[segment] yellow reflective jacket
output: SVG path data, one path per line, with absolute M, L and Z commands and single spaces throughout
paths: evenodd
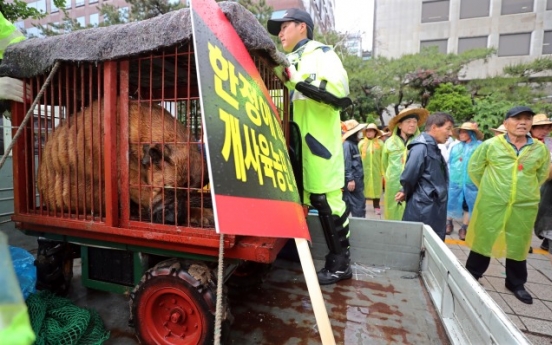
M 400 177 L 405 165 L 407 154 L 407 145 L 416 137 L 421 133 L 418 128 L 415 134 L 405 143 L 398 134 L 398 126 L 394 128 L 393 133 L 385 142 L 382 154 L 382 172 L 385 180 L 384 207 L 383 218 L 389 220 L 401 220 L 404 212 L 405 203 L 398 204 L 394 199 L 397 192 L 401 191 Z
M 540 142 L 536 140 L 522 148 L 519 154 L 506 139 L 504 134 L 483 142 L 475 151 L 469 161 L 468 168 L 469 176 L 479 190 L 467 232 L 466 243 L 473 251 L 486 256 L 498 258 L 504 257 L 518 261 L 522 261 L 526 259 L 532 236 L 534 223 L 536 218 L 540 196 L 539 187 L 547 178 L 550 161 L 550 155 L 546 147 Z
M 11 44 L 19 42 L 24 40 L 25 36 L 11 23 L 7 20 L 0 11 L 0 59 L 3 59 L 3 55 L 6 48 Z
M 365 138 L 359 142 L 359 150 L 361 155 L 364 173 L 364 192 L 365 198 L 378 199 L 381 197 L 382 189 L 382 153 L 384 142 L 380 139 L 375 138 L 371 139 Z
M 303 170 L 304 190 L 310 193 L 325 193 L 341 189 L 344 185 L 344 156 L 342 143 L 340 113 L 329 105 L 315 101 L 304 96 L 299 92 L 295 90 L 295 84 L 289 81 L 285 84 L 292 92 L 293 120 L 300 128 L 302 139 Z M 326 90 L 339 97 L 343 97 L 349 94 L 347 74 L 338 56 L 331 48 L 316 41 L 309 41 L 294 52 L 288 54 L 288 59 L 295 65 L 301 81 L 310 78 L 312 85 L 319 86 L 322 80 L 326 80 Z

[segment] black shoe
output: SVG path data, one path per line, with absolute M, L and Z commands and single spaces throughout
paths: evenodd
M 515 290 L 512 288 L 507 284 L 506 283 L 505 287 L 514 294 L 515 297 L 522 302 L 528 304 L 532 304 L 533 302 L 532 296 L 522 287 Z
M 549 243 L 548 239 L 545 238 L 540 246 L 541 249 L 547 251 L 549 250 Z
M 352 271 L 349 265 L 345 271 L 338 271 L 332 272 L 325 268 L 322 268 L 317 274 L 318 279 L 320 285 L 327 285 L 336 283 L 341 280 L 344 280 L 352 278 Z

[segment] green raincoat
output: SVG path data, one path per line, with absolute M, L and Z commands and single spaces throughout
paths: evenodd
M 340 112 L 329 105 L 309 99 L 295 89 L 295 82 L 287 81 L 286 85 L 292 92 L 293 120 L 300 127 L 302 139 L 303 172 L 305 195 L 304 202 L 309 203 L 308 193 L 317 193 L 326 194 L 330 192 L 339 191 L 344 187 L 344 156 L 341 131 Z M 290 62 L 296 65 L 298 80 L 305 80 L 318 87 L 323 80 L 327 90 L 338 97 L 343 97 L 349 94 L 348 77 L 337 54 L 330 47 L 315 41 L 309 41 L 293 52 L 287 55 Z M 328 200 L 334 214 L 342 215 L 345 210 L 345 204 L 337 198 L 339 205 L 334 206 L 332 201 Z
M 402 189 L 400 182 L 400 177 L 405 165 L 407 154 L 407 145 L 416 137 L 421 133 L 418 128 L 415 134 L 405 143 L 402 138 L 398 135 L 398 126 L 393 129 L 393 134 L 385 142 L 382 153 L 382 172 L 385 180 L 384 207 L 383 218 L 389 220 L 402 220 L 405 207 L 405 203 L 398 204 L 394 200 L 396 193 Z
M 373 199 L 377 199 L 381 198 L 382 188 L 382 169 L 381 165 L 382 161 L 382 153 L 384 142 L 380 139 L 375 138 L 371 139 L 365 138 L 359 142 L 359 150 L 361 155 L 364 173 L 364 192 L 365 198 Z
M 470 177 L 479 190 L 467 232 L 466 243 L 475 252 L 490 257 L 500 258 L 504 257 L 521 262 L 526 259 L 530 245 L 540 197 L 539 187 L 547 177 L 550 164 L 550 155 L 546 147 L 536 140 L 522 148 L 518 156 L 512 145 L 508 143 L 504 135 L 500 135 L 482 143 L 473 154 L 469 162 L 468 171 Z
M 25 36 L 20 32 L 17 29 L 14 25 L 4 18 L 3 14 L 0 11 L 0 60 L 3 59 L 3 54 L 7 46 L 11 44 L 19 42 L 25 40 Z

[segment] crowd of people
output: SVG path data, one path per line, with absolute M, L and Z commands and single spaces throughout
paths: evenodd
M 548 239 L 552 240 L 552 171 L 550 163 L 552 153 L 552 122 L 546 114 L 535 114 L 531 108 L 523 106 L 514 107 L 504 114 L 503 124 L 492 130 L 495 136 L 485 141 L 476 123 L 468 121 L 456 127 L 450 114 L 439 112 L 431 114 L 424 108 L 406 108 L 390 120 L 387 130 L 382 132 L 375 123 L 362 124 L 354 120 L 340 121 L 339 100 L 348 95 L 347 74 L 339 58 L 331 48 L 313 40 L 313 22 L 308 12 L 290 8 L 278 19 L 269 19 L 267 26 L 269 32 L 278 36 L 291 64 L 283 78 L 291 91 L 292 119 L 300 127 L 303 158 L 304 203 L 317 210 L 329 250 L 324 267 L 318 273 L 319 284 L 332 284 L 352 276 L 349 255 L 349 216 L 366 217 L 366 203 L 371 199 L 375 214 L 387 220 L 424 222 L 443 240 L 454 231 L 453 219 L 462 219 L 458 235 L 471 249 L 465 267 L 475 279 L 480 279 L 487 269 L 491 258 L 506 258 L 506 274 L 505 285 L 520 301 L 530 304 L 533 299 L 523 286 L 527 280 L 527 259 L 533 231 L 543 239 L 542 248 L 548 248 Z

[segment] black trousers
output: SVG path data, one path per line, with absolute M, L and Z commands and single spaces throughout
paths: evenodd
M 515 290 L 522 288 L 527 281 L 527 264 L 526 260 L 521 261 L 517 261 L 510 259 L 506 259 L 506 285 L 512 289 Z M 479 279 L 487 269 L 490 263 L 490 257 L 485 256 L 475 252 L 470 251 L 466 264 L 466 268 L 475 279 Z

